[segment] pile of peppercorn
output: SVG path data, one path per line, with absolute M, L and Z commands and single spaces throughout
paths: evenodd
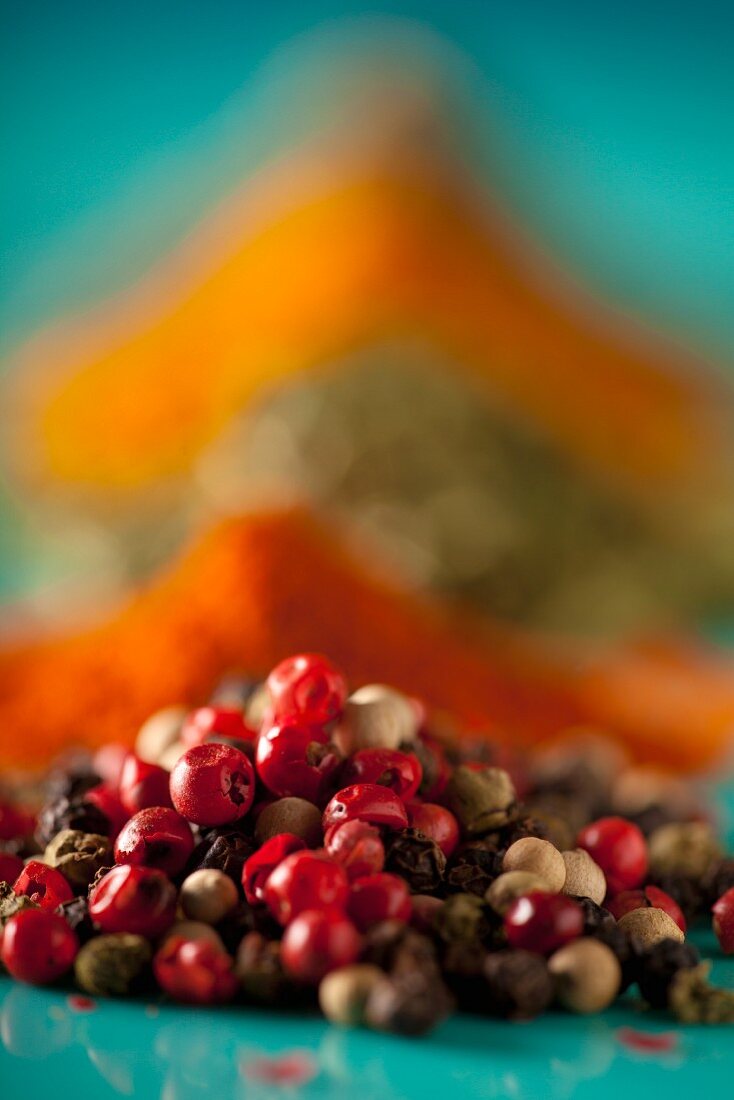
M 688 924 L 711 913 L 722 951 L 734 954 L 734 859 L 727 859 L 688 788 L 675 778 L 628 764 L 611 742 L 589 736 L 568 739 L 526 764 L 481 741 L 466 749 L 441 736 L 420 703 L 380 684 L 364 686 L 350 695 L 342 673 L 323 656 L 301 655 L 282 661 L 262 684 L 235 677 L 224 681 L 209 704 L 192 712 L 173 706 L 151 717 L 139 732 L 134 752 L 113 744 L 54 768 L 45 782 L 45 801 L 35 815 L 18 803 L 0 802 L 0 958 L 13 978 L 32 983 L 52 983 L 72 973 L 78 988 L 94 996 L 163 993 L 187 1003 L 319 1004 L 328 1020 L 420 1036 L 456 1008 L 514 1020 L 532 1018 L 555 1003 L 574 1013 L 600 1012 L 635 982 L 646 1002 L 686 1021 L 734 1022 L 734 993 L 712 987 L 695 948 L 684 941 Z

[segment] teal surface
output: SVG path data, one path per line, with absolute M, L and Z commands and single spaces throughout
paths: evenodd
M 724 1098 L 730 1095 L 734 1073 L 734 1027 L 676 1027 L 667 1015 L 643 1011 L 633 997 L 599 1017 L 584 1019 L 553 1012 L 534 1022 L 518 1025 L 457 1015 L 429 1038 L 414 1041 L 330 1027 L 318 1018 L 234 1008 L 218 1010 L 188 1009 L 166 1004 L 101 1001 L 79 1006 L 65 991 L 35 989 L 0 979 L 0 1095 L 45 1100 L 106 1100 L 132 1095 L 139 1100 L 195 1100 L 206 1097 L 256 1099 L 280 1096 L 301 1100 L 352 1097 L 356 1100 L 419 1100 L 438 1096 L 490 1100 L 617 1100 L 623 1096 Z M 704 954 L 714 960 L 714 980 L 734 990 L 734 958 L 723 959 L 710 932 L 697 938 Z M 733 785 L 715 797 L 730 844 L 734 841 L 734 789 Z

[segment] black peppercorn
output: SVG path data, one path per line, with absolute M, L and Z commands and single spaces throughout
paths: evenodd
M 447 944 L 441 958 L 441 972 L 460 1009 L 473 1012 L 481 1012 L 485 1010 L 486 994 L 486 983 L 484 975 L 484 964 L 488 953 L 475 943 L 454 942 Z
M 215 869 L 223 872 L 234 882 L 241 893 L 242 866 L 255 850 L 255 843 L 247 836 L 235 828 L 214 828 L 206 830 L 189 858 L 186 868 L 186 875 L 200 869 Z
M 620 993 L 625 990 L 638 979 L 639 967 L 639 954 L 632 939 L 625 935 L 614 920 L 610 923 L 603 922 L 590 934 L 608 946 L 616 956 L 620 964 L 622 975 L 622 980 L 620 986 Z
M 0 882 L 0 926 L 4 926 L 7 921 L 21 911 L 28 908 L 39 908 L 32 900 L 25 895 L 16 895 L 11 884 L 7 882 Z
M 672 873 L 653 876 L 651 881 L 667 893 L 678 903 L 688 923 L 692 923 L 706 910 L 706 891 L 701 880 L 683 874 Z
M 456 851 L 448 862 L 444 878 L 445 888 L 450 892 L 467 892 L 483 897 L 491 884 L 502 870 L 501 859 L 496 847 L 496 841 L 477 841 L 466 844 Z
M 454 1003 L 447 988 L 441 979 L 434 975 L 428 975 L 418 970 L 414 970 L 409 973 L 385 977 L 375 984 L 368 997 L 365 1009 L 365 1021 L 368 1026 L 380 1030 L 408 1036 L 418 1036 L 426 1034 L 451 1013 Z
M 407 882 L 413 894 L 434 894 L 440 890 L 446 866 L 446 857 L 436 842 L 416 829 L 408 828 L 391 834 L 386 850 L 385 870 L 403 877 Z
M 483 967 L 486 984 L 484 1010 L 487 1014 L 515 1020 L 531 1019 L 544 1011 L 553 999 L 553 984 L 546 961 L 539 955 L 522 950 L 504 950 L 486 956 Z
M 613 916 L 608 910 L 594 902 L 591 898 L 574 896 L 573 900 L 581 907 L 584 917 L 584 926 L 583 935 L 596 935 L 601 927 L 611 928 L 616 927 L 616 922 Z
M 704 875 L 700 885 L 705 899 L 706 908 L 709 908 L 730 889 L 734 888 L 734 858 L 725 858 L 712 865 L 708 872 Z
M 699 954 L 694 946 L 671 939 L 665 939 L 652 946 L 640 956 L 638 968 L 638 983 L 643 997 L 653 1008 L 664 1008 L 668 1006 L 671 983 L 680 970 L 697 966 L 701 960 Z
M 87 899 L 83 897 L 76 897 L 69 901 L 64 903 L 57 908 L 56 912 L 63 917 L 74 932 L 81 944 L 85 943 L 95 935 L 95 928 L 89 913 Z
M 235 972 L 245 998 L 253 1003 L 268 1005 L 291 1005 L 307 998 L 306 991 L 291 980 L 284 972 L 280 956 L 281 946 L 279 941 L 270 939 L 256 931 L 251 931 L 242 939 L 235 956 Z
M 399 920 L 386 920 L 378 923 L 369 928 L 365 935 L 361 960 L 372 964 L 387 972 L 398 970 L 416 968 L 427 970 L 436 968 L 436 951 L 433 943 L 427 936 L 417 932 Z
M 47 803 L 40 811 L 37 820 L 36 839 L 44 849 L 58 833 L 67 829 L 78 831 L 87 834 L 92 834 L 109 837 L 111 829 L 109 818 L 94 804 L 85 800 L 82 795 L 73 798 L 61 797 Z

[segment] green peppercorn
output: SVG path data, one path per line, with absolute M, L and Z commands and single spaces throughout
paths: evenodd
M 478 836 L 502 827 L 510 821 L 516 808 L 516 794 L 510 775 L 502 769 L 491 767 L 475 770 L 463 764 L 454 770 L 446 788 L 446 799 L 449 807 L 459 820 L 466 834 L 470 836 Z
M 113 861 L 112 847 L 108 838 L 97 834 L 86 833 L 79 830 L 64 829 L 55 836 L 46 847 L 43 857 L 43 861 L 61 872 L 76 892 L 80 893 L 86 891 L 100 869 L 109 866 Z
M 22 910 L 38 907 L 30 898 L 24 895 L 17 896 L 14 892 L 11 884 L 6 882 L 0 882 L 0 926 L 4 926 L 8 920 Z
M 75 978 L 80 988 L 93 996 L 125 996 L 135 991 L 142 983 L 152 956 L 151 946 L 144 937 L 127 933 L 114 933 L 98 936 L 88 941 L 80 950 L 74 965 Z

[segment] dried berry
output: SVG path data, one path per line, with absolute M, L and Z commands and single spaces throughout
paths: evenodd
M 662 939 L 640 954 L 638 966 L 637 978 L 642 995 L 653 1008 L 668 1008 L 670 987 L 675 977 L 681 969 L 696 967 L 700 961 L 699 953 L 692 945 L 671 939 Z
M 292 1002 L 294 989 L 292 980 L 285 974 L 280 957 L 281 946 L 279 941 L 267 938 L 257 931 L 251 931 L 242 938 L 235 958 L 235 974 L 239 982 L 243 993 L 248 1000 L 258 1004 L 273 1005 Z
M 712 864 L 718 862 L 722 855 L 721 847 L 709 824 L 699 821 L 694 822 L 672 823 L 658 828 L 649 838 L 648 842 L 651 874 L 657 879 L 664 875 L 683 875 L 700 881 Z
M 463 765 L 455 769 L 447 785 L 445 794 L 448 805 L 459 821 L 466 834 L 470 836 L 479 836 L 507 824 L 514 814 L 516 803 L 516 793 L 509 774 L 502 769 L 489 767 L 479 770 Z
M 561 852 L 565 864 L 566 876 L 562 890 L 564 894 L 575 897 L 587 897 L 598 905 L 603 902 L 607 892 L 607 882 L 603 871 L 587 852 L 582 849 L 576 849 Z
M 255 827 L 255 837 L 258 843 L 262 844 L 273 836 L 286 833 L 301 837 L 308 848 L 316 848 L 321 844 L 323 836 L 321 819 L 322 815 L 321 811 L 314 803 L 300 797 L 285 797 L 276 800 L 262 810 L 258 816 Z
M 680 969 L 676 974 L 671 984 L 668 997 L 670 1006 L 679 1021 L 686 1023 L 702 1023 L 711 1024 L 734 1023 L 734 992 L 714 987 L 708 981 L 711 963 L 703 963 L 696 967 Z
M 322 1012 L 329 1021 L 345 1027 L 354 1027 L 362 1025 L 365 1021 L 365 1013 L 367 1001 L 374 987 L 384 976 L 383 972 L 373 965 L 365 964 L 352 964 L 333 971 L 323 978 L 319 987 L 319 1002 Z
M 239 887 L 241 882 L 244 865 L 255 850 L 255 844 L 251 839 L 234 826 L 203 830 L 202 838 L 195 848 L 187 864 L 186 870 L 189 874 L 198 869 L 214 869 L 224 872 Z
M 9 919 L 25 909 L 30 909 L 41 908 L 26 895 L 16 895 L 10 882 L 0 882 L 0 926 L 4 926 Z
M 515 841 L 504 854 L 502 864 L 503 872 L 524 871 L 536 874 L 544 881 L 547 892 L 558 893 L 563 889 L 566 878 L 566 867 L 563 856 L 554 846 L 547 841 L 536 837 L 525 837 Z
M 76 897 L 69 901 L 64 903 L 57 908 L 56 912 L 65 919 L 70 928 L 74 931 L 80 944 L 84 944 L 94 936 L 96 931 L 88 909 L 88 900 L 84 897 Z
M 214 869 L 199 869 L 184 879 L 179 892 L 179 903 L 188 919 L 210 924 L 216 924 L 225 918 L 237 906 L 239 898 L 237 888 L 228 876 L 222 872 Z
M 430 894 L 437 892 L 441 888 L 446 867 L 446 857 L 437 843 L 414 828 L 394 832 L 389 838 L 386 854 L 385 869 L 403 877 L 413 893 Z
M 365 1020 L 370 1028 L 408 1036 L 420 1036 L 430 1032 L 449 1015 L 453 1008 L 453 1000 L 444 983 L 439 979 L 415 971 L 411 973 L 382 978 L 371 990 L 365 1007 Z
M 492 927 L 487 908 L 482 899 L 472 894 L 452 894 L 437 913 L 434 922 L 434 930 L 444 941 L 468 943 L 477 945 L 488 940 L 491 935 Z
M 486 999 L 484 1009 L 487 1014 L 511 1020 L 522 1020 L 531 1019 L 540 1014 L 550 1005 L 553 997 L 553 984 L 545 960 L 537 954 L 522 950 L 504 950 L 487 956 L 484 962 L 484 975 L 487 985 Z
M 501 871 L 501 859 L 496 849 L 492 844 L 486 845 L 481 840 L 463 845 L 448 862 L 445 877 L 445 886 L 449 891 L 473 893 L 479 897 L 484 897 L 488 888 Z
M 563 1007 L 573 1012 L 583 1014 L 601 1012 L 612 1003 L 619 991 L 622 979 L 621 967 L 613 951 L 598 940 L 586 937 L 570 943 L 553 954 L 549 960 L 548 967 L 554 981 L 557 999 Z
M 152 954 L 150 944 L 143 936 L 126 933 L 115 933 L 95 937 L 83 946 L 76 958 L 74 969 L 76 982 L 81 989 L 93 996 L 126 996 L 141 991 L 144 987 Z
M 38 842 L 44 849 L 58 833 L 64 830 L 72 830 L 95 835 L 110 836 L 111 826 L 109 817 L 93 803 L 81 796 L 57 798 L 45 805 L 38 814 L 36 836 Z
M 44 862 L 61 872 L 76 891 L 85 893 L 100 869 L 109 866 L 113 861 L 112 849 L 108 838 L 104 836 L 84 833 L 76 830 L 63 830 L 57 834 L 46 848 L 44 855 Z

